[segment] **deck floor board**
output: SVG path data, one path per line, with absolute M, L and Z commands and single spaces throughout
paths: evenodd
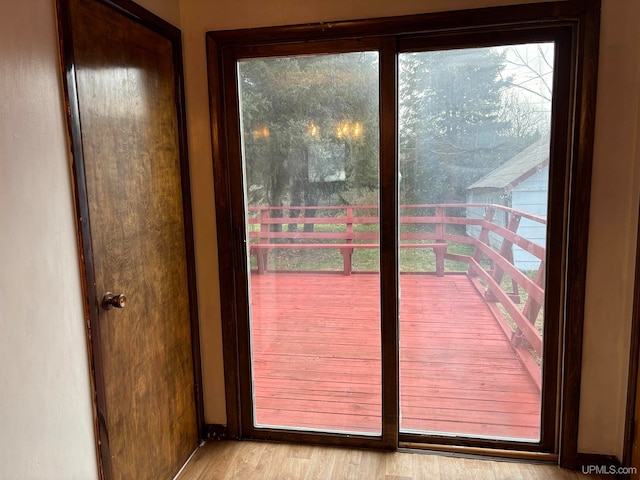
M 357 274 L 349 276 L 325 274 L 270 273 L 251 277 L 252 337 L 255 418 L 257 425 L 370 434 L 380 432 L 381 425 L 380 303 L 378 274 Z M 540 419 L 540 393 L 482 299 L 465 275 L 401 275 L 400 332 L 401 431 L 425 432 L 518 439 L 538 439 Z

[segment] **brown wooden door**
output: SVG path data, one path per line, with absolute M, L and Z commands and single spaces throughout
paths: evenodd
M 71 114 L 72 126 L 80 127 L 73 138 L 81 210 L 84 193 L 89 218 L 83 226 L 85 260 L 89 311 L 98 317 L 92 322 L 94 358 L 102 464 L 107 477 L 139 480 L 172 478 L 197 445 L 197 429 L 193 354 L 190 299 L 181 166 L 181 122 L 175 60 L 175 40 L 153 30 L 119 10 L 94 0 L 71 0 L 63 5 L 67 31 L 62 37 L 67 41 L 72 37 L 72 50 L 67 49 L 66 70 L 73 64 L 76 77 L 67 82 L 76 90 L 77 106 L 70 94 L 70 103 L 79 118 Z M 103 308 L 99 303 L 107 291 L 126 295 L 126 308 Z

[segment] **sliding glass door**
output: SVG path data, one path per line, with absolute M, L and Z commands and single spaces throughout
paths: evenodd
M 581 93 L 586 80 L 595 78 L 575 60 L 584 47 L 577 33 L 579 3 L 562 2 L 546 12 L 549 19 L 565 10 L 562 20 L 531 21 L 531 9 L 494 10 L 488 27 L 475 26 L 464 13 L 447 16 L 425 16 L 331 25 L 305 26 L 208 34 L 209 61 L 222 299 L 227 412 L 231 436 L 384 448 L 431 443 L 447 447 L 484 447 L 556 453 L 560 423 L 566 432 L 575 426 L 565 411 L 580 391 L 564 377 L 579 372 L 579 339 L 564 332 L 578 332 L 584 271 L 579 256 L 587 252 L 583 234 L 588 219 L 580 199 L 589 194 L 587 115 L 593 88 Z
M 398 293 L 400 432 L 537 442 L 540 438 L 542 385 L 546 227 L 549 180 L 551 98 L 553 83 L 554 43 L 529 44 L 400 53 L 397 57 L 397 149 L 399 190 L 396 221 L 399 281 L 387 295 Z M 253 427 L 380 436 L 382 429 L 382 406 L 379 172 L 379 52 L 359 52 L 239 59 L 237 65 L 246 242 L 246 275 L 249 300 L 248 337 Z
M 543 316 L 549 180 L 550 134 L 554 54 L 553 42 L 516 45 L 400 53 L 399 58 L 399 106 L 400 230 L 399 249 L 400 271 L 400 431 L 407 433 L 474 437 L 538 442 L 540 438 L 544 315 Z

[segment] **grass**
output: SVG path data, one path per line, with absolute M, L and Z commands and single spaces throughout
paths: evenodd
M 275 248 L 270 254 L 268 268 L 272 270 L 343 271 L 343 259 L 339 250 L 335 248 L 321 249 L 279 249 Z M 401 249 L 399 257 L 400 272 L 436 272 L 436 258 L 432 249 L 410 248 L 412 249 Z M 352 258 L 352 271 L 369 272 L 379 272 L 379 249 L 367 248 L 355 248 Z M 466 244 L 448 242 L 448 252 L 471 256 L 474 247 Z M 468 268 L 465 263 L 445 260 L 445 272 L 466 272 Z M 252 268 L 256 268 L 255 259 L 252 257 Z
M 268 269 L 273 270 L 341 271 L 343 267 L 342 255 L 339 250 L 334 248 L 322 249 L 280 249 L 276 247 L 269 256 Z M 432 249 L 411 248 L 400 250 L 400 272 L 435 272 L 436 266 L 436 258 Z M 365 248 L 355 248 L 352 260 L 352 267 L 354 271 L 368 272 L 379 272 L 379 249 Z M 448 242 L 448 252 L 464 255 L 472 255 L 473 247 L 467 244 L 452 242 Z M 345 224 L 318 224 L 313 227 L 315 232 L 346 232 Z M 465 272 L 468 268 L 465 263 L 445 259 L 445 272 Z M 431 225 L 421 226 L 415 225 L 405 225 L 402 232 L 433 232 L 435 228 Z M 353 232 L 377 232 L 378 226 L 373 224 L 361 225 L 355 224 Z M 300 239 L 298 243 L 318 243 L 318 240 Z M 341 240 L 323 240 L 322 243 L 341 243 Z M 258 225 L 250 225 L 250 231 L 259 231 Z M 256 269 L 256 259 L 251 258 L 251 267 Z M 432 243 L 432 241 L 412 241 L 410 243 Z M 355 240 L 354 244 L 370 242 L 365 240 Z M 305 226 L 301 224 L 296 227 L 301 232 Z M 287 231 L 288 225 L 283 225 L 283 231 Z

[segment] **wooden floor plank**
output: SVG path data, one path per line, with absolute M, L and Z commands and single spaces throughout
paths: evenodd
M 255 412 L 257 425 L 291 427 L 324 431 L 379 432 L 381 423 L 381 360 L 379 276 L 375 274 L 337 275 L 326 274 L 268 273 L 251 276 L 252 342 Z M 540 411 L 540 393 L 481 297 L 465 275 L 401 275 L 400 322 L 401 430 L 502 438 L 537 439 L 539 435 Z

